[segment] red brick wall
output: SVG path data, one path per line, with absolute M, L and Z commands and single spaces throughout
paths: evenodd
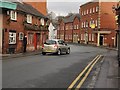
M 67 42 L 71 42 L 73 40 L 71 39 L 72 33 L 72 28 L 71 30 L 72 23 L 66 23 L 65 26 L 65 41 Z M 66 30 L 66 28 L 67 28 L 67 29 Z
M 61 21 L 59 25 L 59 31 L 57 33 L 58 37 L 61 37 L 59 38 L 64 40 L 65 30 L 64 32 L 65 28 L 64 25 L 65 25 L 63 21 Z
M 24 15 L 20 14 L 17 14 L 17 21 L 11 21 L 11 19 L 9 24 L 7 20 L 11 17 L 9 16 L 4 13 L 3 18 L 3 25 L 4 29 L 7 29 L 5 30 L 4 31 L 4 43 L 3 48 L 4 46 L 3 51 L 4 52 L 6 52 L 9 47 L 9 30 L 15 30 L 16 32 L 17 37 L 16 35 L 17 39 L 17 41 L 16 45 L 17 43 L 16 47 L 16 51 L 20 51 L 20 50 L 22 46 L 22 41 L 19 41 L 19 40 L 18 36 L 19 32 L 24 32 L 23 22 L 24 18 Z
M 102 2 L 101 5 L 100 9 L 101 9 L 100 15 L 101 19 L 101 28 L 108 28 L 115 29 L 116 28 L 115 17 L 115 13 L 113 13 L 112 9 L 113 5 L 116 5 L 118 3 L 116 2 Z
M 100 25 L 99 23 L 101 30 L 107 29 L 105 30 L 110 31 L 111 31 L 111 33 L 106 35 L 104 34 L 103 33 L 104 37 L 104 43 L 107 43 L 107 46 L 113 46 L 114 41 L 112 41 L 114 40 L 110 38 L 115 37 L 115 35 L 116 31 L 115 33 L 116 26 L 115 19 L 115 15 L 112 11 L 112 6 L 117 4 L 115 3 L 117 2 L 104 2 L 100 3 L 96 2 L 90 2 L 88 3 L 87 3 L 81 6 L 80 7 L 81 22 L 80 24 L 82 27 L 82 22 L 85 22 L 86 20 L 90 23 L 89 21 L 92 20 L 99 20 L 98 18 L 100 17 Z M 92 34 L 94 30 L 90 28 L 90 24 L 88 28 L 84 27 L 83 29 L 81 26 L 82 30 L 81 33 L 85 34 L 85 32 L 86 30 L 88 34 L 90 34 Z M 99 6 L 100 11 L 96 12 L 96 10 L 93 14 L 93 11 L 90 15 L 90 7 L 92 10 L 94 6 L 94 8 L 97 6 Z M 97 34 L 94 34 L 94 42 L 90 42 L 90 40 L 89 43 L 97 44 Z M 89 10 L 89 14 L 85 15 L 82 15 L 82 12 L 88 9 Z M 97 26 L 96 30 L 98 30 L 99 27 Z M 88 39 L 89 39 L 89 35 L 88 35 Z M 102 29 L 103 28 L 105 29 Z M 83 43 L 83 40 L 82 41 Z
M 76 17 L 75 17 L 73 22 L 73 26 L 77 25 L 76 26 L 76 29 L 73 30 L 73 39 L 76 44 L 78 41 L 79 38 L 80 40 L 80 20 Z M 78 24 L 78 29 L 77 27 Z
M 4 11 L 3 20 L 3 28 L 4 32 L 3 30 L 4 33 L 3 38 L 4 36 L 3 40 L 4 38 L 3 49 L 3 53 L 7 53 L 9 46 L 9 31 L 11 30 L 15 30 L 16 32 L 16 36 L 17 38 L 15 48 L 15 53 L 23 52 L 22 51 L 23 45 L 22 44 L 22 40 L 19 40 L 19 32 L 23 32 L 24 34 L 28 36 L 28 33 L 33 33 L 33 34 L 37 33 L 44 34 L 39 36 L 41 36 L 39 42 L 36 43 L 40 46 L 41 45 L 43 44 L 41 43 L 47 39 L 46 36 L 47 34 L 48 36 L 48 32 L 44 31 L 40 32 L 42 31 L 30 30 L 25 29 L 23 23 L 26 17 L 25 18 L 26 15 L 22 13 L 18 12 L 17 13 L 17 21 L 12 21 L 11 19 L 9 24 L 8 21 L 8 19 L 11 17 L 8 15 L 6 15 L 6 11 Z M 32 25 L 38 23 L 39 26 L 40 24 L 40 22 L 38 18 L 34 16 L 33 15 L 32 21 Z M 31 48 L 31 46 L 34 47 L 34 39 L 32 43 L 27 45 L 28 50 L 30 46 Z
M 46 16 L 47 14 L 47 4 L 46 0 L 45 0 L 41 2 L 33 2 L 35 1 L 27 2 L 29 1 L 25 2 L 31 5 L 44 15 Z

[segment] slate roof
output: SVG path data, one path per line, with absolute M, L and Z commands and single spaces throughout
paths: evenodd
M 34 15 L 39 17 L 46 18 L 48 18 L 42 14 L 36 9 L 34 8 L 30 5 L 26 3 L 22 3 L 16 2 L 17 4 L 17 10 L 22 11 L 26 13 Z
M 74 21 L 75 17 L 77 17 L 80 21 L 80 15 L 78 14 L 74 14 L 70 16 L 68 16 L 63 19 L 64 23 L 69 23 Z

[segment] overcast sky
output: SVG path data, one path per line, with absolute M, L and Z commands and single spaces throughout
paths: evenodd
M 80 5 L 86 2 L 85 0 L 82 1 L 78 0 L 79 1 L 75 0 L 74 1 L 68 0 L 70 1 L 64 0 L 66 2 L 61 1 L 63 0 L 59 1 L 57 0 L 55 1 L 47 0 L 48 3 L 47 4 L 48 11 L 51 12 L 51 11 L 55 13 L 57 15 L 67 15 L 69 13 L 79 13 Z M 74 2 L 75 1 L 77 2 Z
M 73 13 L 79 13 L 80 5 L 90 1 L 98 1 L 96 0 L 47 0 L 47 7 L 49 12 L 53 11 L 56 15 L 67 15 L 67 14 L 72 12 Z M 101 0 L 99 1 L 106 2 L 117 2 L 120 0 Z

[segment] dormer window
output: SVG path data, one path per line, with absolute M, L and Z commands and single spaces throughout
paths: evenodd
M 27 23 L 32 23 L 32 15 L 27 15 Z
M 10 15 L 11 20 L 17 20 L 17 12 L 16 11 L 12 11 L 11 10 Z

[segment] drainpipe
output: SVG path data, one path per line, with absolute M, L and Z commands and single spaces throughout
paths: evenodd
M 73 22 L 72 24 L 72 44 L 73 42 L 73 28 L 74 30 Z
M 65 23 L 64 28 L 64 40 L 65 42 L 66 31 L 66 27 L 65 29 L 66 25 Z

